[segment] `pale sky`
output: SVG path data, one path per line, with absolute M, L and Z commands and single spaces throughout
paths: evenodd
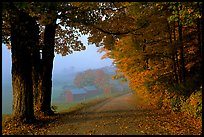
M 100 48 L 98 48 L 94 45 L 87 45 L 87 41 L 85 36 L 81 38 L 83 39 L 82 40 L 87 46 L 85 51 L 77 51 L 72 54 L 65 56 L 61 56 L 61 54 L 55 54 L 53 70 L 53 76 L 54 74 L 59 72 L 66 68 L 74 67 L 77 70 L 83 70 L 99 68 L 112 65 L 112 60 L 110 59 L 105 59 L 101 60 L 101 58 L 104 53 L 100 53 L 96 51 Z M 2 82 L 4 81 L 4 77 L 6 77 L 11 74 L 11 51 L 7 49 L 7 48 L 3 43 L 2 45 Z

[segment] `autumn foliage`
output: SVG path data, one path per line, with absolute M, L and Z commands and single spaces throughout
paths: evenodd
M 125 24 L 123 28 L 115 26 L 114 30 L 117 30 L 118 34 L 112 33 L 107 33 L 105 37 L 101 35 L 105 45 L 101 50 L 107 53 L 102 57 L 104 58 L 108 57 L 114 59 L 114 63 L 118 69 L 119 67 L 118 74 L 113 78 L 118 78 L 125 77 L 129 82 L 129 86 L 139 95 L 145 99 L 147 103 L 174 112 L 181 112 L 188 113 L 190 116 L 201 117 L 202 99 L 200 98 L 202 89 L 201 82 L 201 58 L 202 60 L 201 51 L 202 42 L 201 21 L 201 2 L 195 2 L 191 3 L 173 2 L 151 3 L 142 3 L 132 2 L 126 9 L 123 14 L 124 15 L 132 19 L 131 25 L 127 26 Z M 124 30 L 128 30 L 128 34 L 123 34 Z M 123 24 L 123 16 L 119 23 Z M 115 15 L 118 16 L 122 16 L 122 13 Z

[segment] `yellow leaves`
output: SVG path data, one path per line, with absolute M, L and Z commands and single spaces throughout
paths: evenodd
M 83 3 L 81 2 L 74 2 L 70 4 L 73 4 L 71 5 L 78 7 L 82 6 Z
M 7 48 L 10 49 L 12 48 L 11 44 L 6 44 Z
M 104 54 L 101 58 L 101 59 L 105 59 L 109 57 L 109 54 L 108 53 Z
M 189 9 L 191 8 L 187 9 L 187 10 L 189 14 L 193 12 L 193 9 Z
M 193 66 L 194 66 L 196 62 L 192 62 L 188 63 L 185 67 L 187 71 L 190 71 Z
M 194 97 L 191 97 L 190 99 L 190 103 L 192 106 L 196 106 L 197 104 L 197 102 Z
M 131 2 L 122 2 L 121 5 L 125 7 L 127 7 L 133 5 L 133 3 Z
M 188 53 L 191 54 L 195 54 L 197 49 L 196 47 L 191 47 L 187 49 Z
M 190 105 L 192 105 L 195 109 L 199 103 L 200 100 L 202 100 L 202 96 L 201 98 L 202 95 L 198 93 L 201 93 L 199 92 L 195 93 L 194 95 L 194 93 L 190 96 L 189 101 Z
M 120 51 L 125 52 L 126 51 L 127 52 L 128 51 L 129 53 L 130 49 L 133 49 L 132 45 L 133 43 L 132 35 L 127 35 L 123 37 L 116 42 L 115 47 Z
M 72 5 L 79 8 L 83 10 L 85 10 L 96 7 L 96 4 L 98 3 L 94 2 L 71 2 Z
M 110 57 L 110 53 L 112 53 L 107 49 L 103 47 L 104 48 L 101 48 L 97 51 L 100 53 L 105 52 L 105 54 L 100 58 L 103 59 Z

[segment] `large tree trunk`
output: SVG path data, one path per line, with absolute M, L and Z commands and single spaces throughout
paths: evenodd
M 56 29 L 56 19 L 53 23 L 45 26 L 44 39 L 44 45 L 42 49 L 42 56 L 40 69 L 38 85 L 38 90 L 36 106 L 37 106 L 37 111 L 45 115 L 51 115 L 55 113 L 51 110 L 51 102 L 52 84 L 52 72 L 53 68 L 54 52 L 55 31 Z
M 35 114 L 37 112 L 39 112 L 41 104 L 41 101 L 39 100 L 40 98 L 39 99 L 40 92 L 42 88 L 42 84 L 41 71 L 42 62 L 40 52 L 40 47 L 38 46 L 34 49 L 33 50 L 33 56 L 32 60 L 33 58 L 32 63 L 33 63 L 32 72 L 33 88 L 33 93 L 34 97 L 33 95 L 34 103 L 34 110 Z M 37 113 L 36 115 L 38 115 Z
M 38 44 L 38 33 L 33 30 L 36 28 L 36 23 L 34 19 L 32 18 L 27 14 L 23 12 L 19 11 L 19 13 L 17 13 L 15 18 L 11 25 L 11 38 L 12 50 L 11 48 L 12 54 L 12 77 L 13 99 L 13 117 L 21 120 L 26 122 L 34 119 L 33 100 L 33 96 L 32 77 L 32 60 L 31 62 L 32 56 L 31 51 L 36 44 Z
M 44 81 L 44 85 L 46 88 L 45 94 L 46 92 L 45 101 L 45 109 L 48 114 L 53 114 L 53 111 L 51 109 L 51 102 L 52 84 L 52 72 L 53 68 L 54 54 L 55 34 L 56 28 L 56 19 L 52 24 L 46 25 L 45 30 L 44 43 L 45 45 L 42 56 L 43 62 L 43 71 L 45 80 Z

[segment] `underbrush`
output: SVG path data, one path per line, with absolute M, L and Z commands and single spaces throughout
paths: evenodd
M 201 118 L 202 114 L 202 87 L 201 85 L 200 89 L 192 91 L 191 94 L 190 93 L 187 97 L 185 94 L 178 94 L 175 92 L 169 92 L 167 89 L 164 93 L 163 91 L 163 97 L 161 98 L 159 103 L 160 103 L 162 107 L 160 108 L 165 109 L 169 109 L 172 113 L 180 112 L 187 116 L 197 118 Z
M 145 105 L 149 104 L 153 107 L 158 107 L 156 108 L 162 109 L 170 113 L 181 113 L 186 116 L 189 117 L 199 119 L 203 118 L 202 117 L 202 86 L 199 88 L 192 84 L 193 83 L 189 84 L 187 82 L 187 86 L 179 85 L 181 86 L 176 86 L 160 84 L 151 85 L 151 89 L 145 85 L 136 91 L 138 95 L 144 99 L 146 104 Z
M 193 92 L 188 99 L 184 100 L 181 100 L 180 107 L 181 112 L 183 112 L 188 115 L 193 116 L 197 118 L 201 118 L 202 114 L 202 88 L 201 86 L 200 90 Z

